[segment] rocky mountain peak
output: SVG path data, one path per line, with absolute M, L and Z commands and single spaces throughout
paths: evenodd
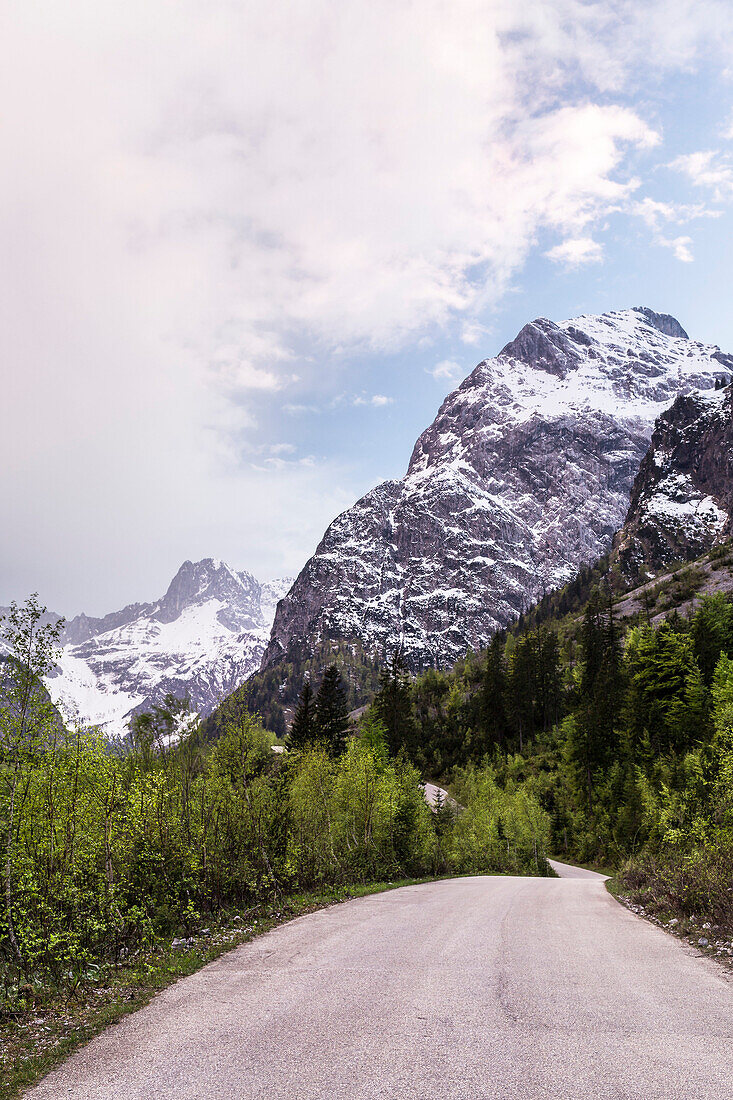
M 528 325 L 497 356 L 482 361 L 441 406 L 434 421 L 416 442 L 405 478 L 380 484 L 334 521 L 277 612 L 263 666 L 269 667 L 284 659 L 295 661 L 324 640 L 355 640 L 372 654 L 400 648 L 412 668 L 449 664 L 471 647 L 475 649 L 547 590 L 565 583 L 581 566 L 606 552 L 627 511 L 632 485 L 648 447 L 655 419 L 682 393 L 711 390 L 726 377 L 726 358 L 717 347 L 690 340 L 675 318 L 641 307 L 555 322 L 541 317 Z
M 733 529 L 733 388 L 729 385 L 717 391 L 680 396 L 657 420 L 648 452 L 643 461 L 633 488 L 629 510 L 622 529 L 616 537 L 614 553 L 624 574 L 630 579 L 639 580 L 648 572 L 654 573 L 673 562 L 694 559 L 710 550 L 717 542 L 731 537 Z
M 598 323 L 615 332 L 615 345 L 629 348 L 640 339 L 641 330 L 646 327 L 673 339 L 690 339 L 677 320 L 670 315 L 657 313 L 646 307 L 635 307 L 629 310 L 611 312 L 595 317 L 582 317 L 562 323 L 556 323 L 546 318 L 538 318 L 524 326 L 516 337 L 503 348 L 497 358 L 512 359 L 526 364 L 534 370 L 543 370 L 562 379 L 582 364 L 589 349 L 596 343 L 606 344 L 608 340 L 598 339 Z
M 640 306 L 634 308 L 634 312 L 643 316 L 649 324 L 663 334 L 670 337 L 688 340 L 689 337 L 687 333 L 682 327 L 677 319 L 668 314 L 660 314 L 655 312 L 647 307 Z
M 565 332 L 560 326 L 545 318 L 539 318 L 523 327 L 517 336 L 500 351 L 499 357 L 517 360 L 529 365 L 534 369 L 540 369 L 562 378 L 581 361 L 582 355 L 576 344 L 583 346 L 588 337 L 574 328 L 571 332 Z
M 185 561 L 178 570 L 160 604 L 156 616 L 162 622 L 172 622 L 188 607 L 199 605 L 211 600 L 219 600 L 223 604 L 220 611 L 221 621 L 233 630 L 260 628 L 263 624 L 263 617 L 260 603 L 261 585 L 251 574 L 244 572 L 235 572 L 225 563 L 217 559 L 207 558 L 197 562 Z

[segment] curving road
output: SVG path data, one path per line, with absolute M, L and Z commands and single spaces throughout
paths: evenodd
M 614 1100 L 729 1100 L 733 1094 L 733 987 L 725 970 L 687 951 L 678 941 L 619 906 L 606 891 L 601 876 L 556 864 L 561 879 L 477 877 L 414 886 L 349 902 L 291 922 L 234 951 L 159 995 L 153 1002 L 94 1040 L 28 1094 L 35 1100 L 277 1100 L 436 1100 L 546 1100 Z

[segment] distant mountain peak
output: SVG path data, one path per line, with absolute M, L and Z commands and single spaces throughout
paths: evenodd
M 688 335 L 676 319 L 670 315 L 657 313 L 645 306 L 625 310 L 613 311 L 598 315 L 583 315 L 565 322 L 556 322 L 543 317 L 537 318 L 525 325 L 514 339 L 504 346 L 497 357 L 521 361 L 535 369 L 542 369 L 561 378 L 582 364 L 589 348 L 598 340 L 599 333 L 615 343 L 630 347 L 641 338 L 639 330 L 643 325 L 669 338 L 689 340 Z
M 167 691 L 179 697 L 189 696 L 193 709 L 205 716 L 259 665 L 278 602 L 290 585 L 290 579 L 262 584 L 247 571 L 236 571 L 218 558 L 182 562 L 161 600 L 132 605 L 98 619 L 79 614 L 65 626 L 61 656 L 56 672 L 46 681 L 52 698 L 67 719 L 100 726 L 112 737 L 122 736 L 131 715 L 162 701 Z
M 227 608 L 227 617 L 232 623 L 232 629 L 254 629 L 261 626 L 263 621 L 260 605 L 260 583 L 250 574 L 245 572 L 237 573 L 219 559 L 206 558 L 196 562 L 185 561 L 178 570 L 160 604 L 157 616 L 161 621 L 170 622 L 177 618 L 186 607 L 211 599 L 221 599 Z M 237 616 L 232 616 L 232 607 L 237 609 Z

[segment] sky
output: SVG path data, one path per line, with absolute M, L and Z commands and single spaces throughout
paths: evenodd
M 561 318 L 642 304 L 676 316 L 691 335 L 733 352 L 731 277 L 733 197 L 733 3 L 723 0 L 208 0 L 5 0 L 0 35 L 0 338 L 3 413 L 0 437 L 0 604 L 38 592 L 45 605 L 62 614 L 99 614 L 162 594 L 182 560 L 214 556 L 265 579 L 298 573 L 333 518 L 379 481 L 404 475 L 413 444 L 448 392 L 535 316 Z

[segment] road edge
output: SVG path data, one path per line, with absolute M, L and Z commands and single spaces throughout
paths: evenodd
M 3 1065 L 0 1054 L 0 1100 L 18 1100 L 71 1055 L 107 1029 L 150 1003 L 157 995 L 233 950 L 279 927 L 302 917 L 349 901 L 406 887 L 450 879 L 459 876 L 442 875 L 349 886 L 323 894 L 312 893 L 291 896 L 255 917 L 254 910 L 242 910 L 252 923 L 242 925 L 243 916 L 235 915 L 213 938 L 188 941 L 185 950 L 178 950 L 169 943 L 159 944 L 140 964 L 148 969 L 147 980 L 136 970 L 124 971 L 107 1002 L 94 1004 L 90 997 L 94 992 L 89 989 L 86 1002 L 78 1006 L 66 1002 L 61 1013 L 61 1002 L 52 1005 L 50 1012 L 43 1007 L 37 1010 L 32 1022 L 19 1028 L 26 1031 L 17 1053 L 7 1067 Z M 69 1031 L 63 1023 L 76 1009 L 78 1020 Z M 10 1028 L 1 1028 L 0 1037 Z

